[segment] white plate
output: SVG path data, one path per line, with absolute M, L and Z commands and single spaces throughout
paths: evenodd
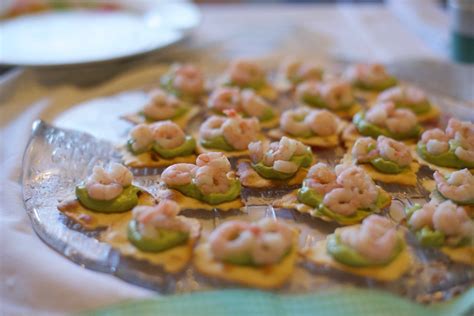
M 45 66 L 52 66 L 75 65 L 113 60 L 145 53 L 166 47 L 184 38 L 200 21 L 200 14 L 196 6 L 190 3 L 182 1 L 157 1 L 147 0 L 131 1 L 119 0 L 113 2 L 119 9 L 110 10 L 75 8 L 64 10 L 53 9 L 0 20 L 1 47 L 0 52 L 0 64 L 40 67 Z M 96 1 L 98 5 L 112 2 Z

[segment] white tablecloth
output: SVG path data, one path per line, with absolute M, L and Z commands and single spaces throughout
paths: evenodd
M 20 70 L 0 79 L 0 121 L 1 131 L 0 234 L 1 241 L 0 256 L 0 314 L 11 315 L 61 314 L 95 308 L 129 299 L 134 299 L 152 296 L 152 292 L 133 286 L 111 276 L 87 270 L 72 263 L 46 246 L 33 232 L 23 207 L 20 180 L 22 155 L 28 139 L 32 122 L 48 110 L 48 102 L 37 101 L 68 80 L 51 80 L 51 74 Z M 170 60 L 186 58 L 206 63 L 219 59 L 240 56 L 278 57 L 288 54 L 298 55 L 303 57 L 332 56 L 343 59 L 352 59 L 390 61 L 401 58 L 418 57 L 443 58 L 443 54 L 432 45 L 407 28 L 403 15 L 399 19 L 385 7 L 372 5 L 348 6 L 318 5 L 263 6 L 203 6 L 203 25 L 195 32 L 195 36 L 183 46 L 164 56 L 148 58 Z M 147 62 L 131 62 L 124 69 L 145 67 Z M 437 28 L 447 21 L 439 21 L 438 15 Z

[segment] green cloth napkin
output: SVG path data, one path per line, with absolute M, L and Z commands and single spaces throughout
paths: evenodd
M 132 316 L 153 315 L 171 315 L 176 316 L 183 315 L 196 316 L 231 315 L 248 316 L 253 315 L 264 316 L 317 315 L 340 316 L 367 316 L 371 315 L 386 316 L 439 316 L 443 315 L 456 316 L 463 316 L 474 315 L 474 288 L 471 289 L 459 297 L 448 302 L 434 304 L 430 306 L 424 306 L 386 292 L 373 290 L 359 289 L 339 289 L 321 293 L 294 295 L 275 294 L 256 290 L 224 290 L 165 296 L 149 300 L 128 302 L 81 314 L 82 315 L 96 315 L 117 316 L 128 315 Z

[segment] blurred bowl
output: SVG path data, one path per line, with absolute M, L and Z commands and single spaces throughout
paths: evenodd
M 162 49 L 176 43 L 190 35 L 191 31 L 199 25 L 201 18 L 198 8 L 192 3 L 185 1 L 160 1 L 146 0 L 128 1 L 124 0 L 82 1 L 14 1 L 10 0 L 3 3 L 0 12 L 0 29 L 3 44 L 0 53 L 0 64 L 34 67 L 61 67 L 69 65 L 87 65 L 122 59 Z

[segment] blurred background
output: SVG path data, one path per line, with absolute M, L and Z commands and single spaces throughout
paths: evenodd
M 349 62 L 360 61 L 376 61 L 397 64 L 396 70 L 422 67 L 416 73 L 422 72 L 428 76 L 446 74 L 448 68 L 457 70 L 449 72 L 460 76 L 462 82 L 473 83 L 473 69 L 469 64 L 474 62 L 474 1 L 470 0 L 234 0 L 133 0 L 1 0 L 0 5 L 0 73 L 6 73 L 19 67 L 29 68 L 42 81 L 77 81 L 81 84 L 94 84 L 127 70 L 157 62 L 191 61 L 211 64 L 237 57 L 253 57 L 277 60 L 289 55 L 304 58 Z M 447 83 L 439 81 L 436 88 L 443 89 Z M 70 76 L 71 66 L 80 76 Z

